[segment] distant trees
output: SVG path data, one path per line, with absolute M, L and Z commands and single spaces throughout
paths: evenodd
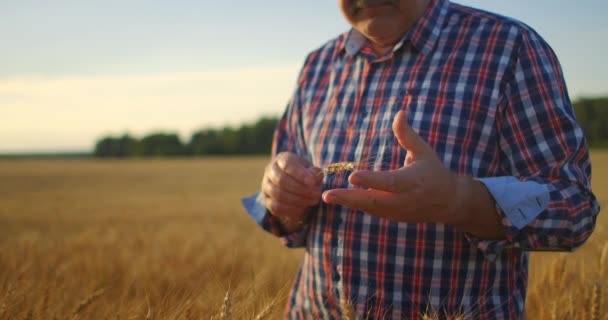
M 140 142 L 128 135 L 124 135 L 121 137 L 106 137 L 97 142 L 94 153 L 98 157 L 125 157 L 136 156 L 140 155 L 139 147 L 139 143 Z
M 176 133 L 154 133 L 139 139 L 126 135 L 115 137 L 105 137 L 96 142 L 94 154 L 98 157 L 153 157 L 176 156 L 269 154 L 271 149 L 272 138 L 278 122 L 277 118 L 265 117 L 252 124 L 245 124 L 239 128 L 225 127 L 221 129 L 204 129 L 194 132 L 188 142 L 182 142 Z M 600 98 L 583 98 L 573 103 L 577 119 L 583 128 L 588 142 L 593 147 L 608 147 L 608 97 Z
M 176 133 L 155 133 L 147 135 L 140 139 L 125 135 L 118 137 L 105 137 L 96 142 L 94 153 L 96 157 L 153 157 L 176 156 L 254 154 L 270 154 L 273 134 L 278 122 L 277 118 L 265 117 L 252 124 L 246 124 L 238 128 L 227 127 L 220 129 L 204 129 L 193 133 L 189 142 L 183 143 Z
M 586 138 L 591 146 L 600 147 L 604 147 L 608 146 L 608 97 L 603 97 L 601 98 L 584 98 L 579 100 L 574 103 L 574 107 L 577 119 L 583 128 Z

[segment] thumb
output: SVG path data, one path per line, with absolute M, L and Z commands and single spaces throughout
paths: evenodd
M 400 145 L 410 153 L 410 154 L 419 156 L 430 151 L 430 148 L 426 142 L 420 138 L 418 134 L 408 125 L 405 111 L 399 111 L 395 117 L 393 123 L 393 131 Z

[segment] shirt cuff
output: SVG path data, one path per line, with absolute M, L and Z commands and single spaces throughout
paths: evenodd
M 241 201 L 246 211 L 253 220 L 266 231 L 280 238 L 284 245 L 291 248 L 301 247 L 305 245 L 308 231 L 308 227 L 304 227 L 303 229 L 292 233 L 288 233 L 284 231 L 278 219 L 271 215 L 264 205 L 262 199 L 262 194 L 259 192 L 249 197 L 243 198 Z
M 543 211 L 548 207 L 550 198 L 549 191 L 542 185 L 534 181 L 523 181 L 511 176 L 501 177 L 479 178 L 477 180 L 484 184 L 493 197 L 496 203 L 497 209 L 503 213 L 510 222 L 511 225 L 520 230 L 529 224 Z
M 521 181 L 515 177 L 509 176 L 500 177 L 478 178 L 476 179 L 485 185 L 495 201 L 497 214 L 501 215 L 501 222 L 506 236 L 506 240 L 482 240 L 468 233 L 464 236 L 483 253 L 485 257 L 491 261 L 495 261 L 504 249 L 518 248 L 519 246 L 515 240 L 519 232 L 537 218 L 539 214 L 547 208 L 549 203 L 550 198 L 549 191 L 542 185 L 533 181 Z

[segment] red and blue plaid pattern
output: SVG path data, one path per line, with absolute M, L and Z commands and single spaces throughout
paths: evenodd
M 391 129 L 393 119 L 398 110 L 405 110 L 411 127 L 432 146 L 446 167 L 459 174 L 480 177 L 512 176 L 522 181 L 535 181 L 550 191 L 550 205 L 533 222 L 521 229 L 515 228 L 502 212 L 507 241 L 483 241 L 442 224 L 413 224 L 392 222 L 344 207 L 320 203 L 308 228 L 296 234 L 284 235 L 273 217 L 266 212 L 255 218 L 264 228 L 283 238 L 288 247 L 306 247 L 304 260 L 293 287 L 286 314 L 289 319 L 341 319 L 340 299 L 349 299 L 359 314 L 375 319 L 419 319 L 424 312 L 431 311 L 477 319 L 507 319 L 524 318 L 529 250 L 571 250 L 582 244 L 592 232 L 599 206 L 590 189 L 590 161 L 582 130 L 576 122 L 558 61 L 550 47 L 529 27 L 511 19 L 450 3 L 446 0 L 435 0 L 392 52 L 377 58 L 362 36 L 355 31 L 343 34 L 309 55 L 299 77 L 297 89 L 277 129 L 273 152 L 291 151 L 308 158 L 319 168 L 333 162 L 361 161 L 373 170 L 392 170 L 403 166 L 405 151 L 398 144 Z M 324 183 L 325 189 L 348 187 L 347 174 L 327 174 Z

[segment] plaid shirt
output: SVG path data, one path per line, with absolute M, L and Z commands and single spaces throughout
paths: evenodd
M 590 161 L 582 130 L 576 122 L 558 61 L 550 47 L 529 27 L 511 19 L 450 3 L 446 0 L 433 0 L 427 10 L 392 51 L 380 57 L 375 55 L 362 35 L 353 30 L 329 42 L 309 55 L 301 72 L 297 88 L 276 131 L 273 153 L 289 151 L 308 158 L 315 166 L 323 167 L 332 162 L 363 161 L 371 170 L 392 170 L 402 167 L 406 153 L 398 144 L 391 129 L 393 118 L 399 110 L 406 110 L 409 124 L 435 151 L 446 167 L 454 172 L 479 178 L 495 177 L 508 178 L 513 191 L 531 182 L 547 191 L 547 204 L 524 225 L 518 225 L 496 198 L 507 239 L 502 241 L 484 241 L 443 224 L 412 224 L 389 221 L 348 208 L 320 203 L 312 215 L 310 225 L 300 232 L 285 235 L 276 219 L 263 208 L 260 193 L 243 201 L 250 214 L 265 229 L 282 238 L 288 247 L 306 247 L 304 260 L 295 280 L 286 313 L 289 319 L 341 319 L 340 299 L 349 299 L 358 314 L 375 319 L 418 319 L 424 312 L 432 311 L 478 319 L 515 319 L 524 317 L 528 267 L 528 250 L 572 250 L 582 244 L 592 232 L 600 207 L 590 189 Z M 348 174 L 327 174 L 324 180 L 324 189 L 349 187 Z

